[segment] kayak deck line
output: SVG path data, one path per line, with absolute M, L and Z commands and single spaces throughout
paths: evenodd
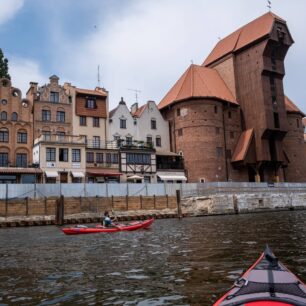
M 306 306 L 306 285 L 285 266 L 278 259 L 273 253 L 267 245 L 265 250 L 252 266 L 237 280 L 235 282 L 232 288 L 219 299 L 213 306 L 237 306 L 241 305 L 248 306 Z

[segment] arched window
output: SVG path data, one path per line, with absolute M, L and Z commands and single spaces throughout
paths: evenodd
M 17 121 L 18 119 L 18 114 L 15 112 L 13 112 L 11 116 L 11 120 L 13 121 Z
M 7 112 L 3 111 L 2 113 L 1 111 L 1 120 L 7 120 Z

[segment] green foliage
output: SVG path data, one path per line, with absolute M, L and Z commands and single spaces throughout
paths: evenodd
M 0 78 L 6 78 L 10 79 L 10 76 L 8 72 L 8 59 L 5 58 L 1 48 L 0 49 Z

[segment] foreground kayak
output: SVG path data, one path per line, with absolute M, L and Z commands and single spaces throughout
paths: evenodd
M 237 280 L 232 288 L 221 298 L 213 306 L 236 306 L 240 305 L 247 306 L 306 306 L 306 285 L 283 265 L 267 246 L 265 250 L 256 262 Z
M 83 234 L 99 233 L 103 232 L 107 232 L 107 233 L 111 232 L 128 231 L 132 231 L 140 229 L 148 228 L 153 222 L 154 218 L 142 221 L 131 222 L 131 223 L 126 225 L 124 224 L 120 224 L 116 225 L 113 227 L 104 227 L 100 225 L 91 228 L 89 227 L 84 226 L 68 227 L 62 229 L 63 232 L 68 235 Z

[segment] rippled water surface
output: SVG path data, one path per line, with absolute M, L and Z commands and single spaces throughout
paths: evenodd
M 122 232 L 110 234 L 99 234 L 72 236 L 65 236 L 58 228 L 53 226 L 24 228 L 0 229 L 0 305 L 212 305 L 219 295 L 223 294 L 242 271 L 255 261 L 263 249 L 264 245 L 268 243 L 281 260 L 295 273 L 306 281 L 306 211 L 287 212 L 195 218 L 156 220 L 151 229 L 133 232 Z

